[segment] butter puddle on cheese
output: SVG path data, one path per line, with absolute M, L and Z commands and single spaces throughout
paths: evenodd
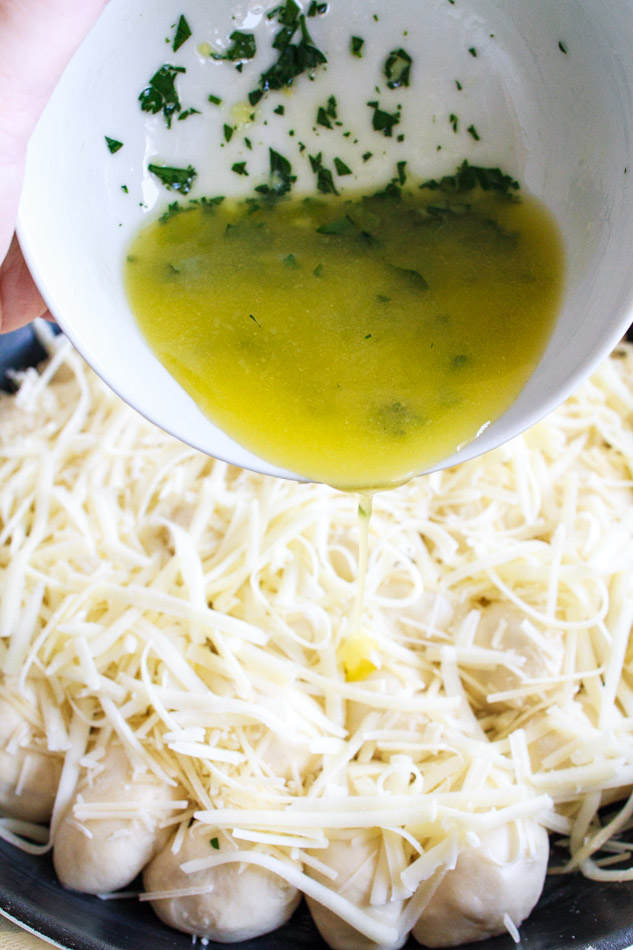
M 125 276 L 130 303 L 142 330 L 158 358 L 219 427 L 257 455 L 308 478 L 348 490 L 384 488 L 403 482 L 453 453 L 511 405 L 539 360 L 554 322 L 562 289 L 563 253 L 558 230 L 549 213 L 532 197 L 513 198 L 477 188 L 464 195 L 419 190 L 413 194 L 358 195 L 335 199 L 294 198 L 276 202 L 261 200 L 195 206 L 144 227 L 129 248 Z

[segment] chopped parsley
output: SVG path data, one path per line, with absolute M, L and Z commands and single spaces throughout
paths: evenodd
M 362 155 L 362 159 L 365 164 L 373 155 L 373 153 L 369 151 L 367 151 Z
M 501 194 L 508 195 L 520 189 L 519 183 L 510 176 L 502 172 L 500 168 L 487 168 L 471 165 L 465 160 L 458 168 L 454 175 L 446 176 L 438 180 L 432 179 L 422 183 L 419 187 L 431 190 L 440 190 L 448 192 L 458 192 L 462 193 L 480 187 L 486 191 L 493 191 Z
M 105 140 L 108 148 L 111 154 L 114 154 L 119 151 L 123 147 L 123 143 L 115 139 L 105 136 Z
M 270 184 L 263 184 L 255 187 L 255 191 L 269 198 L 278 198 L 288 193 L 291 189 L 296 180 L 296 176 L 292 174 L 292 167 L 290 161 L 272 148 L 269 148 L 270 175 Z
M 219 838 L 215 837 L 210 839 L 210 844 L 213 849 L 218 850 L 220 849 Z
M 210 54 L 214 60 L 226 60 L 232 62 L 236 62 L 241 65 L 243 61 L 253 59 L 256 54 L 256 42 L 254 34 L 241 32 L 236 30 L 229 35 L 230 45 L 224 54 L 216 53 Z
M 208 100 L 209 102 L 216 105 L 220 105 L 222 104 L 222 100 L 220 97 L 210 94 L 209 93 Z
M 273 183 L 271 187 L 272 193 L 276 196 L 280 196 L 288 192 L 296 180 L 296 176 L 292 175 L 291 163 L 286 158 L 276 151 L 271 148 L 269 149 L 270 175 Z
M 334 163 L 336 171 L 339 176 L 352 175 L 352 171 L 340 158 L 336 157 L 334 159 Z
M 393 129 L 395 125 L 399 124 L 401 112 L 389 113 L 380 108 L 378 101 L 371 101 L 366 104 L 375 110 L 372 117 L 372 126 L 374 130 L 383 132 L 385 137 L 391 137 L 393 134 Z
M 186 73 L 186 68 L 168 64 L 164 64 L 154 75 L 150 80 L 148 86 L 140 93 L 139 98 L 142 110 L 154 114 L 163 113 L 167 127 L 171 129 L 172 116 L 182 109 L 175 85 L 176 76 L 180 73 Z
M 452 127 L 454 132 L 457 133 L 458 129 L 459 120 L 457 115 L 451 113 L 449 117 L 449 121 Z
M 478 56 L 476 48 L 472 47 L 468 49 L 468 52 L 475 58 Z
M 188 23 L 184 15 L 181 15 L 178 22 L 172 45 L 173 51 L 175 52 L 191 37 L 192 32 Z
M 322 166 L 322 153 L 321 152 L 316 156 L 308 155 L 312 171 L 316 174 Z
M 182 112 L 178 116 L 178 122 L 186 119 L 192 115 L 196 114 L 200 114 L 200 110 L 192 107 Z
M 309 156 L 310 165 L 313 172 L 317 177 L 317 190 L 321 193 L 338 195 L 331 171 L 323 166 L 322 161 L 322 152 L 315 156 Z
M 345 216 L 323 225 L 316 229 L 317 233 L 334 236 L 348 235 L 356 231 L 356 227 L 353 220 L 349 215 Z
M 231 168 L 234 173 L 241 176 L 248 176 L 249 173 L 246 169 L 246 164 L 248 164 L 244 161 L 242 162 L 234 163 Z
M 332 172 L 328 169 L 322 167 L 317 170 L 317 188 L 320 193 L 326 194 L 330 193 L 338 196 L 338 192 L 334 183 Z
M 337 111 L 337 103 L 334 96 L 330 96 L 325 107 L 318 107 L 316 123 L 326 128 L 332 129 L 332 120 L 336 120 L 338 118 Z
M 455 82 L 456 88 L 457 86 L 458 91 L 462 91 L 463 87 L 461 82 L 460 81 L 456 79 Z
M 178 214 L 194 210 L 196 208 L 200 208 L 207 212 L 211 212 L 225 200 L 224 196 L 206 197 L 204 196 L 197 199 L 189 199 L 188 205 L 184 206 L 177 201 L 170 203 L 167 209 L 159 219 L 159 223 L 165 223 Z
M 284 265 L 292 269 L 296 269 L 300 266 L 294 254 L 291 253 L 286 256 L 283 260 Z
M 356 36 L 352 36 L 350 39 L 350 50 L 353 55 L 359 58 L 362 58 L 363 52 L 363 47 L 365 42 L 363 38 Z
M 404 49 L 400 48 L 391 51 L 384 65 L 384 74 L 387 81 L 388 88 L 394 89 L 404 86 L 409 88 L 412 60 L 411 56 Z
M 285 108 L 283 104 L 278 105 L 273 111 L 275 114 L 282 115 L 282 117 L 285 113 Z
M 480 141 L 480 136 L 477 131 L 473 123 L 468 128 L 467 130 L 471 136 L 472 136 L 475 141 Z
M 328 4 L 325 2 L 317 2 L 317 0 L 312 0 L 309 7 L 307 15 L 309 17 L 313 17 L 317 15 L 322 15 L 326 13 L 328 9 Z
M 374 197 L 379 198 L 400 199 L 402 190 L 399 177 L 397 177 L 392 179 L 383 189 L 374 193 Z
M 318 66 L 327 62 L 325 55 L 314 45 L 306 25 L 306 18 L 294 0 L 286 0 L 285 4 L 275 8 L 266 15 L 269 20 L 276 19 L 281 27 L 273 41 L 273 48 L 278 51 L 277 61 L 265 72 L 261 74 L 258 88 L 250 92 L 248 97 L 251 105 L 256 105 L 267 91 L 290 86 L 298 76 L 305 72 L 313 72 Z M 295 41 L 297 32 L 299 38 Z
M 166 188 L 186 194 L 189 192 L 194 181 L 197 176 L 196 170 L 190 165 L 186 168 L 176 168 L 163 165 L 149 164 L 148 169 L 151 173 L 157 177 Z
M 428 284 L 426 280 L 419 271 L 388 264 L 391 269 L 398 272 L 409 285 L 411 287 L 421 291 L 428 291 Z
M 412 427 L 418 427 L 424 424 L 426 420 L 415 411 L 405 404 L 399 401 L 394 402 L 374 407 L 371 417 L 371 421 L 387 434 L 394 438 L 404 438 Z
M 568 51 L 567 45 L 562 41 L 558 41 L 558 46 L 561 52 L 567 55 Z
M 223 124 L 223 132 L 224 138 L 227 143 L 230 142 L 234 132 L 234 127 L 227 124 Z
M 397 170 L 398 180 L 400 185 L 404 185 L 406 181 L 406 169 L 407 161 L 399 161 L 397 164 Z

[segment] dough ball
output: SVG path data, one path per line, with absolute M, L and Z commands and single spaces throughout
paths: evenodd
M 338 874 L 335 881 L 314 869 L 306 868 L 306 872 L 313 878 L 362 909 L 368 911 L 385 923 L 395 925 L 402 910 L 402 901 L 394 901 L 381 907 L 370 905 L 370 899 L 382 843 L 381 835 L 366 836 L 360 835 L 352 839 L 331 840 L 327 849 L 315 849 L 314 856 Z M 310 896 L 306 896 L 311 915 L 322 937 L 333 950 L 383 950 L 383 948 L 354 928 L 330 910 Z M 396 950 L 405 943 L 407 934 L 401 940 L 387 949 Z
M 169 813 L 146 808 L 133 818 L 82 819 L 75 816 L 74 808 L 84 803 L 120 802 L 124 804 L 142 802 L 150 805 L 155 801 L 173 800 L 182 797 L 182 790 L 168 785 L 150 773 L 135 773 L 124 749 L 120 746 L 111 746 L 102 763 L 103 769 L 91 782 L 88 774 L 82 775 L 74 798 L 61 818 L 55 834 L 53 857 L 56 873 L 62 884 L 71 889 L 92 894 L 108 893 L 127 886 L 166 841 L 170 831 L 159 828 L 159 824 Z
M 297 740 L 291 739 L 268 728 L 262 727 L 261 738 L 252 742 L 266 764 L 275 775 L 291 783 L 297 774 L 302 782 L 319 767 L 320 757 L 310 753 L 309 737 L 301 738 Z M 285 723 L 294 725 L 294 735 L 301 736 L 303 723 L 292 706 L 292 694 L 286 695 L 281 694 L 276 698 L 256 691 L 255 700 L 258 705 L 268 710 Z M 316 712 L 321 712 L 317 705 L 313 704 Z
M 506 933 L 504 918 L 506 913 L 517 927 L 528 917 L 540 897 L 544 884 L 549 854 L 549 842 L 546 830 L 537 821 L 522 822 L 525 845 L 521 840 L 517 823 L 513 822 L 481 835 L 481 847 L 466 846 L 459 856 L 455 869 L 446 874 L 413 928 L 413 936 L 426 947 L 452 947 Z
M 43 735 L 37 736 L 29 723 L 15 705 L 6 699 L 0 699 L 0 813 L 17 819 L 38 823 L 47 823 L 51 816 L 63 763 L 62 757 L 45 749 Z
M 525 616 L 517 607 L 508 603 L 494 602 L 483 608 L 474 639 L 474 645 L 489 649 L 497 649 L 512 654 L 514 669 L 500 663 L 491 669 L 477 668 L 469 669 L 469 675 L 480 684 L 480 688 L 488 695 L 512 690 L 522 686 L 525 679 L 559 674 L 563 655 L 558 637 L 548 639 L 546 653 L 522 626 Z M 493 708 L 516 708 L 523 700 L 508 699 L 495 702 Z
M 288 921 L 299 903 L 301 895 L 295 888 L 278 875 L 260 866 L 227 863 L 190 874 L 181 870 L 182 863 L 217 854 L 210 842 L 216 835 L 207 827 L 195 822 L 186 834 L 180 850 L 175 855 L 171 849 L 171 842 L 162 849 L 143 871 L 144 888 L 148 892 L 210 886 L 210 891 L 198 895 L 157 899 L 151 902 L 155 912 L 164 923 L 181 931 L 223 943 L 232 943 L 250 939 L 273 931 Z M 231 848 L 230 840 L 225 834 L 217 838 L 221 848 Z M 235 842 L 241 849 L 248 848 L 248 844 Z

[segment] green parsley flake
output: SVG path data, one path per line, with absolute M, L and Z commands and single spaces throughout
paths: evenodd
M 362 58 L 363 52 L 363 47 L 365 42 L 363 38 L 356 36 L 352 36 L 350 40 L 350 50 L 353 55 L 359 58 Z
M 412 60 L 411 56 L 404 49 L 400 48 L 391 51 L 384 65 L 384 74 L 387 81 L 388 88 L 394 89 L 404 86 L 409 88 Z
M 316 123 L 326 128 L 332 129 L 332 120 L 336 120 L 338 118 L 337 109 L 337 102 L 335 96 L 330 96 L 325 107 L 318 107 Z
M 236 62 L 241 65 L 243 61 L 253 59 L 256 54 L 256 42 L 254 34 L 237 31 L 233 31 L 229 37 L 231 44 L 224 54 L 212 53 L 211 56 L 214 60 L 227 60 L 231 62 Z
M 185 68 L 168 64 L 164 64 L 154 75 L 150 80 L 148 86 L 138 95 L 142 110 L 154 114 L 163 113 L 167 127 L 171 129 L 172 116 L 181 110 L 181 106 L 176 89 L 175 82 L 177 74 L 186 72 Z
M 186 168 L 176 168 L 163 165 L 150 164 L 147 169 L 159 179 L 166 188 L 185 194 L 189 192 L 194 181 L 197 176 L 196 170 L 190 165 Z
M 334 159 L 334 163 L 336 171 L 339 176 L 352 175 L 352 171 L 340 158 L 336 157 Z
M 332 172 L 328 169 L 322 167 L 317 170 L 317 188 L 320 193 L 326 194 L 330 193 L 338 196 L 338 190 L 337 190 L 333 180 Z
M 372 117 L 372 126 L 374 130 L 383 132 L 385 137 L 391 137 L 393 134 L 393 129 L 395 125 L 399 124 L 401 115 L 400 111 L 393 113 L 388 113 L 380 108 L 378 101 L 371 101 L 366 104 L 375 110 Z
M 114 154 L 119 151 L 123 147 L 123 143 L 115 139 L 105 136 L 105 140 L 108 148 L 111 154 Z
M 289 192 L 296 180 L 296 176 L 292 174 L 292 167 L 290 161 L 274 149 L 270 148 L 269 151 L 270 173 L 270 184 L 263 184 L 255 187 L 255 191 L 264 196 L 275 199 L 281 197 Z
M 454 175 L 444 177 L 438 180 L 432 179 L 422 183 L 419 188 L 462 193 L 480 187 L 485 191 L 493 191 L 510 197 L 512 192 L 520 189 L 519 182 L 503 172 L 498 167 L 488 168 L 471 165 L 465 160 L 458 168 Z
M 236 174 L 242 176 L 248 176 L 248 172 L 246 169 L 246 164 L 245 160 L 244 162 L 240 162 L 232 164 L 231 170 Z
M 172 48 L 175 53 L 191 36 L 192 32 L 188 23 L 184 15 L 181 15 L 177 25 Z
M 261 74 L 258 88 L 249 93 L 248 98 L 251 105 L 256 105 L 267 91 L 290 86 L 298 76 L 305 72 L 313 73 L 318 66 L 327 63 L 327 58 L 314 44 L 307 28 L 306 17 L 302 14 L 298 5 L 292 0 L 286 0 L 286 3 L 276 7 L 266 15 L 269 20 L 276 19 L 281 28 L 274 37 L 273 48 L 278 51 L 278 59 L 267 71 Z M 299 37 L 298 42 L 293 42 L 298 31 Z

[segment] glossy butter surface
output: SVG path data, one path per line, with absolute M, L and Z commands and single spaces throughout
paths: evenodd
M 516 199 L 480 190 L 453 196 L 418 188 L 411 195 L 269 201 L 197 206 L 146 226 L 130 246 L 125 275 L 130 304 L 155 354 L 216 424 L 259 456 L 308 477 L 346 489 L 385 487 L 402 482 L 456 451 L 507 408 L 524 385 L 545 347 L 560 301 L 564 267 L 561 240 L 551 215 L 531 197 Z

